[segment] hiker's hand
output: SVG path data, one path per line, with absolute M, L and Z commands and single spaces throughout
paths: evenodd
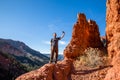
M 61 39 L 64 37 L 65 33 L 66 32 L 62 31 Z
M 65 33 L 63 30 L 62 33 Z

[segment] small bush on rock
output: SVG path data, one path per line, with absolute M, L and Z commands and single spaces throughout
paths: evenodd
M 107 59 L 108 61 L 106 53 L 104 50 L 100 50 L 97 48 L 87 48 L 84 53 L 84 54 L 79 57 L 78 58 L 78 62 L 77 60 L 76 66 L 81 64 L 82 65 L 93 67 L 101 66 L 105 66 L 107 63 Z

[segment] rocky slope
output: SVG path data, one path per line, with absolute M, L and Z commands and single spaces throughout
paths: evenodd
M 15 80 L 70 80 L 70 73 L 72 72 L 70 72 L 72 68 L 72 60 L 64 60 L 62 61 L 61 61 L 56 64 L 47 64 L 42 67 L 41 68 L 30 72 L 22 75 Z
M 109 70 L 107 75 L 106 76 L 105 80 L 120 80 L 120 0 L 107 0 L 107 6 L 106 21 L 106 25 L 107 23 L 106 29 L 107 39 L 108 43 L 107 46 L 109 57 L 112 63 L 111 63 L 113 66 L 114 67 Z
M 17 78 L 16 80 L 103 80 L 105 77 L 108 70 L 109 69 L 112 67 L 108 65 L 109 66 L 96 67 L 92 68 L 84 65 L 82 65 L 73 60 L 69 59 L 65 59 L 62 61 L 60 61 L 56 64 L 47 64 L 42 67 L 41 68 L 30 72 L 22 75 Z M 79 66 L 76 66 L 77 65 Z
M 24 66 L 16 60 L 11 56 L 8 54 L 6 54 L 2 52 L 0 52 L 0 79 L 3 80 L 13 80 L 18 76 L 26 72 L 28 72 L 27 69 L 28 68 Z
M 96 48 L 102 48 L 103 46 L 102 41 L 101 43 L 100 36 L 98 26 L 95 21 L 91 20 L 88 20 L 87 22 L 86 16 L 83 14 L 81 13 L 77 15 L 78 18 L 76 23 L 73 28 L 72 34 L 72 38 L 70 42 L 64 51 L 64 56 L 67 58 L 75 58 L 77 57 L 84 52 L 85 49 L 89 47 Z

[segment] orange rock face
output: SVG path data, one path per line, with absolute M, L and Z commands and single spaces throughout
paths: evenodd
M 78 19 L 76 23 L 73 28 L 72 34 L 72 38 L 70 42 L 64 51 L 64 57 L 69 58 L 75 58 L 79 56 L 81 54 L 82 54 L 85 49 L 89 47 L 95 48 L 99 48 L 103 47 L 103 44 L 101 43 L 99 31 L 98 27 L 95 21 L 89 20 L 87 22 L 86 17 L 84 14 L 79 14 L 77 15 Z
M 105 80 L 120 80 L 120 0 L 107 0 L 107 11 L 106 22 L 107 20 L 106 24 L 107 24 L 106 30 L 107 40 L 108 42 L 107 47 L 109 56 L 112 61 L 113 68 L 112 68 L 109 70 L 107 75 L 106 76 Z
M 70 77 L 69 76 L 72 69 L 71 70 L 72 66 L 72 60 L 64 60 L 60 62 L 59 62 L 56 64 L 47 64 L 40 68 L 40 69 L 29 72 L 18 77 L 16 80 L 69 80 Z
M 107 14 L 106 19 L 107 22 L 105 23 L 107 24 L 106 31 L 108 43 L 108 52 L 111 58 L 117 54 L 118 52 L 119 50 L 120 52 L 120 0 L 107 0 L 107 11 L 106 16 Z

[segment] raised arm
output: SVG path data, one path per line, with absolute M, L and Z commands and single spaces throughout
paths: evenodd
M 66 32 L 62 31 L 62 34 L 60 38 L 61 39 L 64 37 L 65 33 Z
M 52 38 L 50 42 L 50 46 L 52 49 Z

